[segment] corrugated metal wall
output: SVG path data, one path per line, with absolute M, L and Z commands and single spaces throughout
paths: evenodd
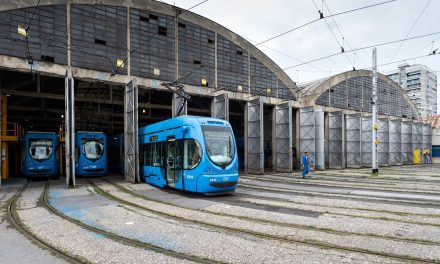
M 53 6 L 42 6 L 37 9 L 31 8 L 18 9 L 9 11 L 0 12 L 0 54 L 23 58 L 26 58 L 27 50 L 26 42 L 24 37 L 18 34 L 18 26 L 24 28 L 29 25 L 28 35 L 29 43 L 29 51 L 34 61 L 43 61 L 52 62 L 63 65 L 67 64 L 67 34 L 66 5 L 55 5 Z M 35 9 L 35 14 L 31 22 L 30 19 Z
M 346 142 L 346 160 L 347 168 L 359 168 L 362 166 L 361 145 L 361 137 L 362 133 L 361 126 L 362 122 L 361 121 L 361 114 L 351 114 L 345 116 L 346 120 L 346 138 L 345 136 Z
M 403 164 L 407 165 L 412 164 L 413 159 L 412 138 L 412 121 L 402 121 L 401 126 L 401 142 L 402 160 L 402 164 Z
M 401 140 L 402 138 L 401 131 L 401 120 L 390 120 L 389 123 L 389 153 L 390 165 L 401 165 L 402 163 L 402 144 Z
M 329 135 L 328 142 L 329 168 L 336 169 L 340 169 L 344 168 L 343 155 L 343 128 L 344 116 L 342 112 L 334 112 L 329 114 L 329 132 L 328 130 Z
M 379 166 L 389 166 L 390 164 L 389 143 L 389 120 L 387 119 L 379 119 L 378 122 L 379 127 L 378 132 L 378 138 L 379 142 L 378 149 L 378 162 Z
M 371 166 L 372 162 L 372 120 L 371 116 L 362 116 L 361 120 L 362 120 L 361 128 L 362 128 L 361 140 L 362 142 L 361 148 L 362 154 L 362 165 L 363 167 L 367 167 Z
M 98 5 L 72 5 L 71 10 L 71 38 L 72 66 L 74 66 L 102 71 L 111 72 L 116 68 L 117 59 L 124 60 L 127 56 L 127 43 L 126 39 L 127 35 L 127 8 L 123 7 Z M 127 67 L 118 69 L 118 73 L 126 75 Z

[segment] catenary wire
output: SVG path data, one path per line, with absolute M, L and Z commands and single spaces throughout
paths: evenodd
M 354 69 L 354 65 L 350 60 L 348 56 L 344 51 L 344 45 L 340 43 L 338 39 L 327 21 L 326 17 L 323 17 L 324 21 L 327 26 L 327 27 L 335 40 L 339 46 L 341 50 L 341 53 L 344 53 L 345 57 L 349 63 Z M 314 0 L 312 0 L 313 3 L 316 8 L 320 13 L 324 13 L 324 10 L 320 11 L 319 7 L 316 4 Z M 324 4 L 324 1 L 323 2 Z
M 429 4 L 430 4 L 431 0 L 428 0 L 422 10 L 419 14 L 417 18 L 412 25 L 406 35 L 405 38 L 407 38 L 411 33 L 414 28 L 425 11 Z M 400 50 L 403 45 L 405 41 L 402 41 L 393 55 L 390 60 L 391 61 L 393 60 Z
M 342 32 L 339 27 L 336 21 L 334 16 L 331 16 L 331 17 L 335 25 L 343 40 L 345 41 L 344 44 L 346 43 L 349 49 L 353 49 L 348 40 L 347 40 Z M 332 15 L 332 13 L 325 0 L 322 0 L 324 5 L 329 13 L 331 15 Z M 363 60 L 361 56 L 358 56 L 358 57 L 364 65 L 368 65 Z M 354 56 L 354 62 L 357 55 L 355 51 Z M 355 68 L 356 65 L 354 65 Z M 355 64 L 355 62 L 353 63 Z
M 302 25 L 301 25 L 289 30 L 274 36 L 255 44 L 255 46 L 257 46 L 277 38 L 282 36 L 299 29 L 311 24 L 312 24 L 320 20 L 325 17 L 332 17 L 353 12 L 372 7 L 385 4 L 396 1 L 398 0 L 388 0 L 390 1 L 386 1 L 370 5 L 364 6 L 362 7 L 336 13 L 328 16 L 324 16 L 317 19 L 312 20 Z
M 391 41 L 375 44 L 349 50 L 345 51 L 346 52 L 352 52 L 371 48 L 376 47 L 388 45 L 398 43 L 404 41 L 416 39 L 431 36 L 440 34 L 440 31 L 436 32 L 435 32 L 416 36 L 408 38 Z M 287 67 L 286 67 L 281 70 L 286 70 L 311 63 L 333 57 L 342 54 L 339 52 L 331 54 L 325 56 L 307 61 L 306 62 Z

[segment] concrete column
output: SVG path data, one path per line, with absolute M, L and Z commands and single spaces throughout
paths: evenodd
M 244 119 L 244 167 L 245 173 L 248 173 L 248 103 L 245 104 Z
M 127 6 L 127 44 L 126 42 L 127 48 L 127 62 L 126 60 L 127 68 L 127 75 L 130 76 L 131 76 L 131 32 L 130 13 L 130 7 Z
M 1 144 L 1 179 L 6 181 L 9 177 L 8 158 L 8 145 L 6 141 L 2 141 Z M 7 97 L 5 96 L 1 96 L 1 136 L 7 136 Z
M 347 168 L 346 159 L 346 118 L 345 120 L 346 115 L 344 114 L 342 114 L 342 167 L 343 169 Z
M 272 133 L 272 138 L 271 142 L 272 148 L 272 169 L 274 172 L 277 171 L 276 160 L 277 156 L 276 145 L 276 106 L 272 107 L 272 127 L 271 125 Z
M 251 91 L 251 66 L 250 59 L 250 55 L 248 52 L 248 92 L 250 95 Z
M 326 112 L 324 114 L 324 136 L 325 144 L 324 148 L 325 156 L 325 168 L 329 168 L 329 114 L 330 113 Z
M 67 30 L 67 65 L 70 70 L 71 66 L 71 6 L 70 2 L 67 2 L 66 7 L 66 12 Z
M 218 37 L 217 32 L 215 32 L 214 47 L 215 45 L 215 87 L 218 88 L 218 45 L 217 47 Z
M 179 79 L 179 28 L 178 23 L 179 19 L 178 18 L 179 12 L 180 11 L 176 10 L 175 27 L 174 26 L 175 30 L 175 60 L 176 76 L 176 80 Z
M 296 115 L 295 113 L 296 123 L 295 121 L 296 127 L 295 126 L 296 134 L 295 132 L 296 137 L 295 139 L 296 143 L 296 149 L 297 169 L 300 170 L 301 168 L 301 158 L 300 139 L 300 113 L 299 109 L 296 109 Z

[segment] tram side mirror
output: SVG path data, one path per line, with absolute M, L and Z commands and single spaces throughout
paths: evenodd
M 189 132 L 191 128 L 190 126 L 183 126 L 182 129 L 183 133 L 185 134 Z

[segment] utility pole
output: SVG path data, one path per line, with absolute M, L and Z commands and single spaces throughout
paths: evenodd
M 373 174 L 377 174 L 379 173 L 378 164 L 378 143 L 379 145 L 378 136 L 378 131 L 377 108 L 377 49 L 373 47 L 372 61 L 373 59 L 373 67 L 372 90 L 372 144 L 372 172 Z

